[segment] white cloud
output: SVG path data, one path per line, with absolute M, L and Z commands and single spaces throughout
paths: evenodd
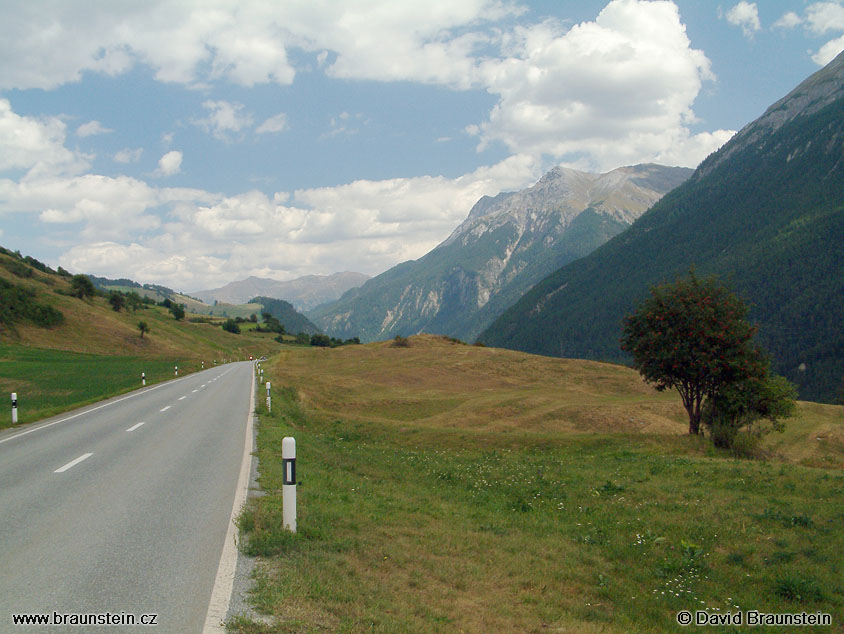
M 143 153 L 143 148 L 130 149 L 126 148 L 115 153 L 114 158 L 115 162 L 124 164 L 137 163 L 140 159 Z
M 793 12 L 787 12 L 780 17 L 773 25 L 774 28 L 792 29 L 802 24 L 803 22 L 802 18 L 797 14 Z
M 66 126 L 64 122 L 54 117 L 39 119 L 18 115 L 12 110 L 10 102 L 6 99 L 0 99 L 0 172 L 10 170 L 24 170 L 32 177 L 47 174 L 76 174 L 88 168 L 90 164 L 90 157 L 67 149 L 64 145 L 66 138 Z
M 676 6 L 669 2 L 643 2 L 639 0 L 613 0 L 593 22 L 585 22 L 566 29 L 565 25 L 551 20 L 539 25 L 517 28 L 508 44 L 509 58 L 484 61 L 479 68 L 489 91 L 501 96 L 486 122 L 466 130 L 480 137 L 480 148 L 500 141 L 513 151 L 551 155 L 583 168 L 603 170 L 632 162 L 656 161 L 661 156 L 672 154 L 679 165 L 694 166 L 717 147 L 718 139 L 731 135 L 731 131 L 720 131 L 694 138 L 689 136 L 688 125 L 696 121 L 691 107 L 704 81 L 714 79 L 704 52 L 692 48 Z
M 166 177 L 174 175 L 180 172 L 183 155 L 180 151 L 173 150 L 163 155 L 159 161 L 157 169 L 155 173 L 156 176 Z
M 758 8 L 755 2 L 749 2 L 742 0 L 727 11 L 726 16 L 727 21 L 732 25 L 741 27 L 743 33 L 745 37 L 753 37 L 754 34 L 761 29 L 760 19 L 758 13 Z
M 816 37 L 827 36 L 831 33 L 844 33 L 844 8 L 840 1 L 827 1 L 811 3 L 806 9 L 803 17 L 793 12 L 785 13 L 773 26 L 790 29 L 802 25 L 807 32 Z M 823 44 L 812 56 L 813 61 L 822 66 L 827 64 L 844 50 L 844 35 L 840 35 Z
M 284 131 L 288 128 L 287 119 L 287 115 L 284 113 L 280 113 L 267 119 L 256 128 L 255 132 L 259 134 L 270 133 L 276 133 Z
M 401 261 L 420 257 L 449 235 L 481 195 L 493 195 L 504 189 L 519 189 L 532 183 L 540 176 L 541 166 L 528 156 L 514 156 L 496 165 L 484 167 L 457 178 L 429 176 L 381 181 L 357 181 L 336 187 L 300 190 L 290 194 L 280 192 L 271 197 L 256 191 L 226 198 L 195 190 L 155 189 L 128 178 L 117 182 L 101 177 L 96 181 L 57 184 L 52 198 L 46 191 L 33 190 L 32 207 L 54 202 L 55 212 L 39 214 L 41 223 L 82 223 L 81 241 L 59 258 L 65 268 L 164 284 L 184 290 L 208 288 L 251 274 L 287 279 L 305 274 L 355 270 L 376 274 Z M 162 205 L 170 210 L 163 221 L 149 211 Z M 80 196 L 92 202 L 80 206 L 72 202 Z M 79 190 L 76 197 L 66 195 L 73 186 Z
M 76 131 L 76 135 L 80 137 L 85 137 L 113 133 L 115 130 L 104 127 L 98 120 L 93 120 L 79 126 Z
M 807 7 L 805 23 L 807 29 L 815 35 L 825 35 L 831 32 L 844 32 L 844 6 L 837 2 L 817 2 Z M 813 61 L 822 66 L 833 60 L 844 48 L 844 34 L 825 43 L 812 57 Z
M 822 35 L 832 31 L 844 31 L 844 7 L 838 2 L 817 2 L 808 7 L 806 13 L 806 21 L 807 27 L 814 33 L 818 35 Z
M 243 112 L 245 105 L 238 103 L 233 103 L 221 100 L 217 101 L 208 100 L 201 105 L 208 111 L 208 117 L 196 119 L 192 122 L 221 141 L 232 141 L 238 133 L 251 126 L 253 122 L 252 116 Z

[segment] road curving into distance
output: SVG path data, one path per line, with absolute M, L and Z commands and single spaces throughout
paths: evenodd
M 221 366 L 141 390 L 40 423 L 0 433 L 0 632 L 136 632 L 183 633 L 202 632 L 232 515 L 236 487 L 246 453 L 247 423 L 253 407 L 254 374 L 251 361 Z M 42 625 L 23 625 L 21 618 L 51 619 Z

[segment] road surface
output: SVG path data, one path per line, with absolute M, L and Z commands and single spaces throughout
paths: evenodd
M 252 363 L 244 362 L 217 367 L 151 387 L 39 423 L 0 433 L 0 632 L 155 632 L 159 634 L 202 632 L 232 512 L 236 484 L 245 452 L 246 428 L 254 385 Z M 65 626 L 14 625 L 15 615 L 46 615 Z M 154 617 L 155 627 L 140 625 Z

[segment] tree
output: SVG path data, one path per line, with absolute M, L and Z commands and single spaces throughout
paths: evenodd
M 96 290 L 90 278 L 83 274 L 76 274 L 71 279 L 71 294 L 83 300 L 86 297 L 92 297 L 96 295 Z
M 126 302 L 124 295 L 119 292 L 115 291 L 111 291 L 109 294 L 108 300 L 112 307 L 115 312 L 119 312 L 124 307 Z
M 143 338 L 145 333 L 146 333 L 150 332 L 150 328 L 146 321 L 139 321 L 137 325 L 138 329 L 139 329 L 141 334 L 140 333 L 141 338 Z
M 795 409 L 796 387 L 783 377 L 769 374 L 767 363 L 761 373 L 727 385 L 706 402 L 703 409 L 703 422 L 709 428 L 711 437 L 715 446 L 732 450 L 749 452 L 754 448 L 762 436 L 772 431 L 782 432 L 784 428 L 783 419 L 791 416 Z M 741 430 L 745 434 L 743 444 L 738 441 Z M 767 421 L 770 425 L 758 425 L 759 421 Z
M 689 415 L 689 434 L 702 433 L 701 424 L 702 403 L 729 385 L 754 377 L 766 376 L 763 367 L 767 364 L 763 354 L 751 342 L 756 329 L 746 321 L 748 309 L 742 301 L 713 277 L 699 280 L 691 270 L 689 275 L 674 282 L 651 288 L 651 293 L 632 314 L 625 318 L 621 347 L 632 355 L 634 367 L 659 391 L 676 388 Z
M 222 326 L 223 330 L 235 334 L 240 334 L 241 332 L 240 326 L 238 324 L 235 319 L 227 319 Z
M 185 318 L 185 310 L 184 306 L 176 303 L 171 303 L 170 307 L 170 311 L 173 315 L 176 320 L 179 321 Z

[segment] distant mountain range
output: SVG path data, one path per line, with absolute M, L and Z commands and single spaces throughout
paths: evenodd
M 529 189 L 481 198 L 450 237 L 422 258 L 398 265 L 345 294 L 337 301 L 312 311 L 307 315 L 324 331 L 342 338 L 354 336 L 369 341 L 426 332 L 449 335 L 470 341 L 536 282 L 565 263 L 584 256 L 629 225 L 663 195 L 689 177 L 693 170 L 648 164 L 619 168 L 603 175 L 556 167 Z
M 190 295 L 212 305 L 215 301 L 231 304 L 245 304 L 252 298 L 259 296 L 281 299 L 291 303 L 299 311 L 308 311 L 320 305 L 337 299 L 349 289 L 359 286 L 370 279 L 368 275 L 352 272 L 343 272 L 330 275 L 310 275 L 288 281 L 281 281 L 253 276 L 243 280 L 232 282 L 220 288 L 193 292 Z
M 759 325 L 758 341 L 774 356 L 774 369 L 799 385 L 802 399 L 833 401 L 844 383 L 844 86 L 844 57 L 843 53 L 770 108 L 700 165 L 691 178 L 666 196 L 625 231 L 583 259 L 568 264 L 541 281 L 479 337 L 488 344 L 548 355 L 624 361 L 619 342 L 622 319 L 645 297 L 649 286 L 685 274 L 693 264 L 698 275 L 718 274 L 751 304 L 750 319 Z

